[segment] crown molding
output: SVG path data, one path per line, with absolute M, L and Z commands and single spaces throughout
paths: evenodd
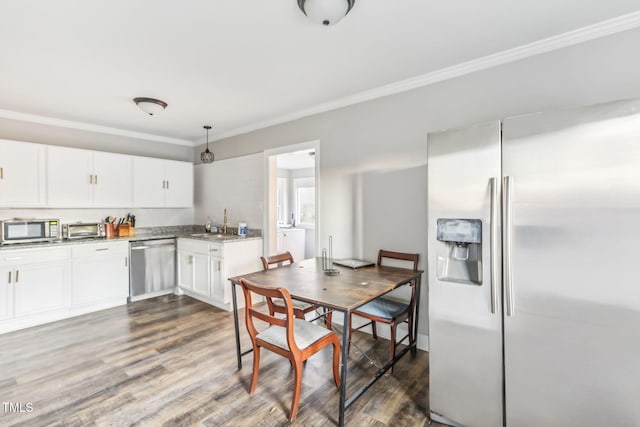
M 194 147 L 193 141 L 133 131 L 81 122 L 60 119 L 37 115 L 23 113 L 7 110 L 0 109 L 0 118 L 8 119 L 72 129 L 87 131 L 146 140 L 150 141 Z
M 534 42 L 428 73 L 396 82 L 302 110 L 296 112 L 217 134 L 213 136 L 213 141 L 231 137 L 321 113 L 418 88 L 506 64 L 530 57 L 560 49 L 628 30 L 640 27 L 640 11 L 624 15 Z

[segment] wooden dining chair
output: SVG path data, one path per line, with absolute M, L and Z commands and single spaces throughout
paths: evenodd
M 272 268 L 295 263 L 291 253 L 288 251 L 284 253 L 271 256 L 266 258 L 263 256 L 260 257 L 264 270 L 266 271 Z M 294 316 L 304 320 L 307 313 L 315 311 L 316 307 L 314 305 L 294 299 L 293 302 Z M 269 312 L 272 316 L 276 313 L 286 314 L 286 310 L 281 299 L 273 300 L 267 298 L 267 303 Z
M 408 338 L 410 345 L 413 344 L 415 339 L 413 331 L 416 293 L 416 283 L 415 280 L 410 283 L 411 293 L 410 300 L 405 302 L 385 296 L 377 298 L 358 308 L 353 311 L 351 316 L 356 315 L 369 320 L 370 321 L 356 328 L 353 327 L 353 318 L 351 318 L 349 336 L 349 347 L 351 342 L 351 335 L 354 330 L 358 330 L 371 325 L 373 338 L 377 340 L 376 322 L 384 323 L 390 325 L 390 331 L 391 359 L 395 358 L 397 345 L 401 343 Z M 413 271 L 417 271 L 418 267 L 419 254 L 415 254 L 395 252 L 384 250 L 380 250 L 378 254 L 377 265 L 382 266 L 384 259 L 389 259 L 405 261 L 412 266 Z M 396 341 L 396 336 L 397 326 L 403 322 L 407 323 L 408 329 L 408 334 Z M 393 365 L 390 371 L 393 374 Z
M 318 325 L 294 317 L 292 300 L 287 290 L 283 288 L 268 288 L 241 278 L 240 282 L 246 302 L 245 316 L 247 329 L 251 338 L 253 349 L 253 370 L 249 393 L 252 394 L 256 388 L 259 370 L 260 356 L 260 349 L 265 348 L 288 359 L 294 368 L 294 388 L 289 421 L 295 420 L 298 410 L 301 391 L 303 362 L 329 344 L 333 346 L 333 377 L 336 387 L 340 387 L 339 361 L 340 357 L 340 348 L 338 335 L 334 332 Z M 252 303 L 252 293 L 271 299 L 281 299 L 285 308 L 285 318 L 278 318 L 257 310 Z M 268 326 L 260 330 L 256 326 L 254 319 L 266 322 Z

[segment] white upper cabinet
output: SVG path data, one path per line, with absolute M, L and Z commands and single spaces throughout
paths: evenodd
M 142 157 L 133 157 L 133 206 L 149 208 L 154 207 L 193 207 L 193 164 L 189 162 L 184 162 Z
M 0 140 L 0 207 L 17 207 L 44 206 L 44 175 L 45 145 L 37 144 Z
M 132 203 L 132 157 L 127 155 L 103 152 L 94 152 L 93 164 L 94 180 L 94 206 L 101 207 L 130 207 Z
M 194 168 L 191 162 L 169 160 L 65 147 L 4 140 L 0 139 L 0 207 L 103 208 L 176 208 L 193 207 L 194 187 Z
M 132 201 L 131 190 L 131 156 L 126 155 L 62 147 L 49 146 L 47 152 L 48 207 L 129 207 Z
M 193 169 L 193 163 L 187 162 L 165 160 L 165 167 L 166 178 L 165 207 L 189 207 L 193 206 L 193 178 L 194 174 Z

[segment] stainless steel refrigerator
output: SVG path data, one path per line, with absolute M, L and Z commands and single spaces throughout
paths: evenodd
M 428 135 L 428 175 L 429 399 L 431 419 L 453 425 L 497 427 L 548 426 L 640 426 L 640 100 L 629 100 L 576 109 L 526 115 Z

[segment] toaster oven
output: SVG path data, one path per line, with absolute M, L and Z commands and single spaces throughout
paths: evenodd
M 62 229 L 62 235 L 63 239 L 67 240 L 105 237 L 105 230 L 104 223 L 98 222 L 100 223 L 81 223 L 63 224 Z

